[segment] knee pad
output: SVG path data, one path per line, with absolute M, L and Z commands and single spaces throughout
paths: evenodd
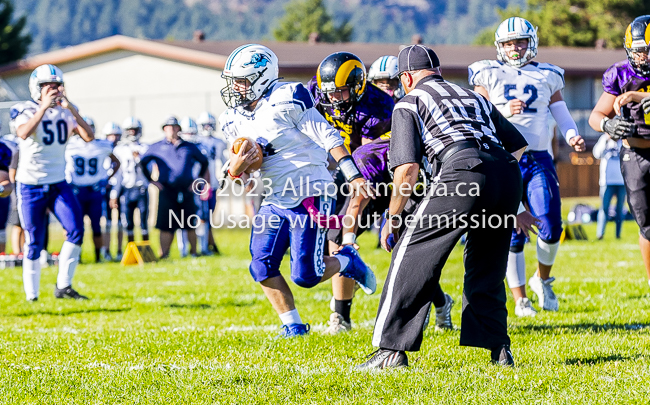
M 297 285 L 304 288 L 311 288 L 319 284 L 322 278 L 314 274 L 309 275 L 305 274 L 300 274 L 298 275 L 292 276 L 292 281 Z
M 279 266 L 278 264 L 278 268 L 271 268 L 268 264 L 261 260 L 253 260 L 249 267 L 249 271 L 252 277 L 255 282 L 261 282 L 267 279 L 275 277 L 280 276 Z
M 83 229 L 76 229 L 71 232 L 67 234 L 66 241 L 67 241 L 75 245 L 81 245 L 83 241 L 84 230 Z
M 559 242 L 555 242 L 551 243 L 545 241 L 538 237 L 537 242 L 537 258 L 540 263 L 547 266 L 553 266 L 559 247 Z

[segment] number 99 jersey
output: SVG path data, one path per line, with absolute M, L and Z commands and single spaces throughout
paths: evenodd
M 105 164 L 109 156 L 113 150 L 113 146 L 112 142 L 105 140 L 94 140 L 90 142 L 86 142 L 80 137 L 75 135 L 70 140 L 65 151 L 66 167 L 65 176 L 67 182 L 78 187 L 93 186 L 107 180 L 108 176 L 107 169 L 110 165 Z
M 522 113 L 514 115 L 508 119 L 524 136 L 529 145 L 527 150 L 548 150 L 551 140 L 551 135 L 548 129 L 548 119 L 550 99 L 553 94 L 564 88 L 564 70 L 554 65 L 546 63 L 531 62 L 519 68 L 515 68 L 495 60 L 485 60 L 476 62 L 469 66 L 469 85 L 484 87 L 488 92 L 490 100 L 503 114 L 507 103 L 513 99 L 519 99 L 525 103 Z M 509 110 L 505 115 L 510 115 Z
M 19 143 L 19 150 L 20 156 L 16 176 L 17 182 L 29 185 L 41 185 L 58 183 L 65 180 L 65 153 L 66 144 L 77 124 L 76 120 L 70 111 L 59 106 L 47 109 L 35 132 Z M 16 128 L 26 123 L 35 115 L 39 108 L 38 104 L 32 101 L 28 101 L 13 106 L 10 111 L 11 118 Z

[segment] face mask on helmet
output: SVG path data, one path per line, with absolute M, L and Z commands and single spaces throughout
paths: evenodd
M 519 17 L 512 17 L 502 22 L 495 33 L 495 45 L 497 49 L 497 56 L 498 60 L 513 67 L 522 67 L 534 59 L 537 54 L 537 48 L 538 42 L 537 29 L 533 27 L 531 23 L 524 19 Z
M 210 113 L 204 110 L 199 116 L 197 120 L 197 124 L 199 127 L 199 133 L 203 136 L 212 136 L 216 129 L 216 118 Z
M 198 143 L 198 127 L 196 123 L 192 118 L 188 117 L 181 118 L 180 125 L 181 129 L 180 136 L 183 140 L 194 143 Z
M 215 131 L 215 126 L 212 124 L 203 124 L 202 126 L 201 124 L 200 134 L 203 136 L 212 136 L 212 135 Z
M 650 40 L 650 32 L 647 25 L 650 23 L 650 14 L 636 18 L 627 28 L 625 38 L 625 48 L 627 55 L 630 64 L 636 72 L 644 76 L 650 76 L 650 63 L 648 60 L 648 53 L 649 49 L 648 44 Z
M 33 100 L 37 102 L 41 101 L 42 88 L 44 85 L 52 83 L 61 86 L 64 84 L 62 71 L 57 67 L 50 64 L 46 64 L 38 67 L 30 74 L 29 84 L 30 94 Z M 61 93 L 55 100 L 56 103 L 60 102 L 62 95 Z
M 131 142 L 135 142 L 139 140 L 141 136 L 141 128 L 135 127 L 137 128 L 125 128 L 124 131 L 124 135 L 127 141 Z
M 349 112 L 361 98 L 365 92 L 366 88 L 366 70 L 362 61 L 356 56 L 347 52 L 339 52 L 328 56 L 320 64 L 317 71 L 317 90 L 321 99 L 321 104 L 332 107 L 342 113 Z
M 226 81 L 226 85 L 221 91 L 221 95 L 224 102 L 229 108 L 247 106 L 262 97 L 272 84 L 278 80 L 278 61 L 276 55 L 268 48 L 262 45 L 250 44 L 241 47 L 232 52 L 227 61 L 222 77 Z

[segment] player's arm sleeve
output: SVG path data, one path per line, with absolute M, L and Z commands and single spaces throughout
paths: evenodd
M 605 134 L 603 134 L 594 146 L 592 151 L 594 158 L 599 159 L 601 159 L 603 155 L 606 148 L 607 142 L 609 138 L 609 135 Z
M 561 100 L 563 101 L 558 101 L 550 105 L 549 108 L 561 132 L 564 136 L 567 143 L 569 142 L 569 140 L 575 136 L 579 135 L 577 126 L 570 113 L 567 106 L 565 101 Z
M 392 118 L 389 161 L 390 170 L 393 171 L 397 167 L 404 164 L 411 163 L 421 164 L 423 156 L 423 149 L 421 133 L 422 131 L 422 123 L 416 111 L 416 105 L 402 101 L 396 105 Z
M 604 73 L 602 81 L 603 89 L 606 92 L 615 96 L 622 94 L 622 91 L 619 84 L 618 79 L 618 70 L 616 65 L 612 66 Z
M 528 144 L 523 136 L 512 123 L 511 123 L 499 112 L 497 108 L 491 107 L 490 118 L 495 126 L 497 139 L 498 137 L 505 150 L 511 153 L 515 152 L 529 145 Z
M 302 114 L 296 125 L 297 129 L 326 150 L 326 152 L 336 147 L 344 145 L 344 140 L 336 129 L 332 127 L 320 113 L 315 108 L 311 108 Z

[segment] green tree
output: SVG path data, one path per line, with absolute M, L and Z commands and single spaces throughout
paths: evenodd
M 13 5 L 10 0 L 0 0 L 0 65 L 18 60 L 25 56 L 32 40 L 29 34 L 23 32 L 26 24 L 26 18 L 24 15 L 16 20 L 13 17 L 14 10 Z
M 646 0 L 527 0 L 527 8 L 524 12 L 518 7 L 510 7 L 497 11 L 502 19 L 514 16 L 519 16 L 527 19 L 535 26 L 539 27 L 540 46 L 560 46 L 593 47 L 600 41 L 604 41 L 604 46 L 611 48 L 618 48 L 622 47 L 625 31 L 630 22 L 639 15 L 650 14 L 650 3 Z M 493 44 L 496 25 L 479 33 L 475 39 L 476 44 Z
M 340 26 L 335 26 L 332 18 L 327 11 L 322 0 L 293 0 L 285 6 L 286 13 L 279 23 L 278 28 L 274 29 L 273 34 L 276 40 L 283 41 L 307 41 L 312 33 L 318 33 L 320 41 L 327 42 L 348 42 L 352 36 L 353 30 L 352 26 L 345 20 Z

